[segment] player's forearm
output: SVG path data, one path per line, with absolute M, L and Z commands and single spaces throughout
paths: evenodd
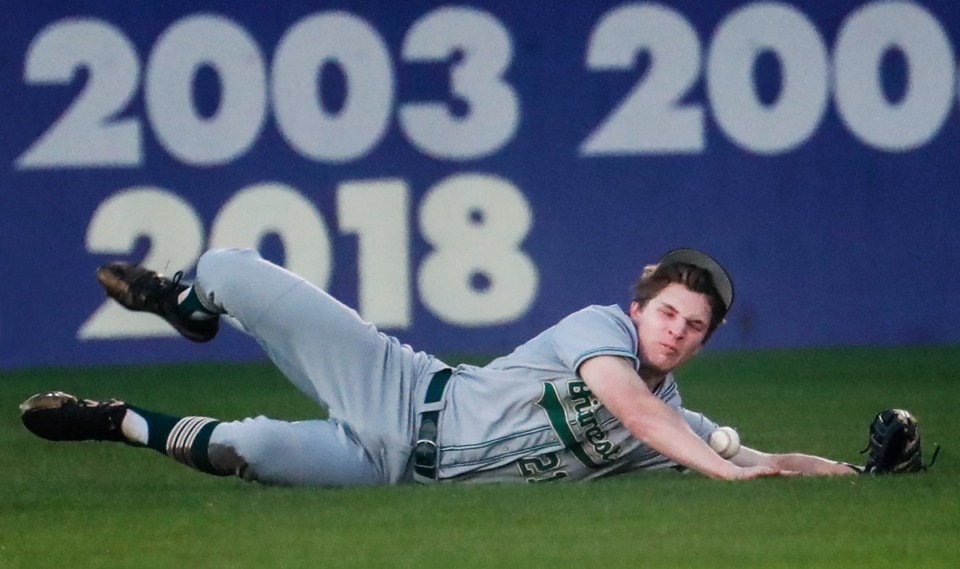
M 770 453 L 765 453 L 745 446 L 741 446 L 739 453 L 730 460 L 734 463 L 742 467 L 755 466 L 765 466 L 785 471 L 794 472 L 805 475 L 844 475 L 857 474 L 852 468 L 843 464 L 817 456 L 799 453 L 786 453 L 782 454 Z
M 580 366 L 580 374 L 593 393 L 606 407 L 636 438 L 677 463 L 715 478 L 739 478 L 742 474 L 737 466 L 721 458 L 701 439 L 693 431 L 676 411 L 654 396 L 626 360 L 617 357 L 599 356 L 588 360 Z
M 654 398 L 649 398 L 640 409 L 625 420 L 624 424 L 633 435 L 655 450 L 677 463 L 712 477 L 717 478 L 729 479 L 738 477 L 738 467 L 722 458 L 691 430 L 679 414 L 662 402 Z
M 847 466 L 840 463 L 816 456 L 797 453 L 784 454 L 774 455 L 775 459 L 774 462 L 776 467 L 782 470 L 802 473 L 808 475 L 846 475 L 857 474 L 854 470 Z

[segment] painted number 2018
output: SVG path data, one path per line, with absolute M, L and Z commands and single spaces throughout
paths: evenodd
M 418 213 L 418 228 L 431 249 L 422 260 L 416 279 L 421 301 L 433 315 L 448 323 L 464 327 L 492 325 L 512 321 L 526 313 L 537 295 L 539 280 L 537 267 L 521 247 L 534 219 L 524 195 L 508 181 L 487 174 L 459 174 L 438 182 L 423 196 Z M 280 183 L 263 183 L 240 190 L 220 208 L 205 239 L 203 224 L 192 206 L 174 193 L 157 187 L 135 187 L 117 192 L 96 210 L 88 227 L 86 247 L 93 254 L 130 255 L 141 237 L 148 237 L 152 246 L 142 264 L 168 273 L 191 268 L 205 247 L 257 247 L 266 235 L 278 235 L 284 246 L 285 266 L 323 289 L 327 288 L 335 265 L 329 228 L 321 212 L 296 189 Z M 344 182 L 337 190 L 337 215 L 341 232 L 358 236 L 358 310 L 365 319 L 386 328 L 412 327 L 411 239 L 407 221 L 410 213 L 410 192 L 404 180 L 386 180 Z M 77 333 L 80 339 L 165 336 L 174 334 L 161 320 L 126 311 L 108 300 L 93 312 Z

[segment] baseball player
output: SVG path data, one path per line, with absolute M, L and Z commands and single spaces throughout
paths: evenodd
M 694 355 L 723 321 L 733 302 L 733 285 L 727 272 L 712 258 L 694 249 L 674 249 L 642 273 L 627 313 L 617 306 L 590 306 L 573 313 L 513 351 L 483 367 L 468 365 L 450 366 L 379 331 L 353 311 L 302 278 L 261 258 L 255 250 L 210 250 L 200 258 L 193 286 L 130 263 L 110 263 L 97 270 L 106 293 L 128 309 L 159 314 L 189 340 L 204 342 L 216 336 L 220 315 L 231 315 L 257 339 L 271 359 L 300 391 L 328 410 L 328 419 L 291 422 L 262 417 L 225 422 L 206 417 L 174 417 L 115 400 L 96 402 L 55 391 L 35 395 L 21 405 L 21 420 L 30 431 L 49 440 L 107 440 L 148 447 L 202 472 L 270 484 L 333 486 L 445 481 L 512 481 L 585 480 L 640 470 L 670 467 L 688 468 L 719 479 L 747 479 L 784 473 L 854 474 L 854 468 L 822 458 L 803 454 L 768 454 L 744 447 L 728 461 L 703 442 L 718 425 L 701 414 L 684 409 L 672 371 Z

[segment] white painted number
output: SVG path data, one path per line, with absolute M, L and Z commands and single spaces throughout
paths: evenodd
M 95 212 L 88 227 L 86 245 L 88 251 L 95 254 L 132 255 L 139 240 L 145 238 L 150 241 L 150 249 L 142 264 L 169 275 L 177 271 L 189 269 L 201 252 L 203 240 L 201 221 L 193 208 L 181 198 L 171 193 L 155 187 L 132 187 L 118 192 L 102 203 Z M 97 339 L 117 337 L 153 337 L 176 336 L 176 332 L 160 319 L 147 314 L 130 312 L 111 300 L 106 300 L 81 326 L 77 335 L 79 339 Z
M 502 151 L 516 137 L 522 122 L 521 97 L 508 78 L 515 56 L 512 32 L 490 12 L 467 6 L 438 6 L 419 17 L 399 40 L 399 67 L 382 31 L 354 13 L 333 9 L 304 16 L 283 33 L 268 65 L 255 38 L 243 26 L 220 15 L 199 13 L 175 21 L 157 37 L 145 65 L 142 90 L 146 117 L 128 116 L 141 87 L 141 66 L 136 47 L 120 29 L 106 21 L 81 17 L 64 19 L 42 28 L 25 53 L 23 80 L 28 86 L 74 87 L 84 70 L 90 75 L 69 107 L 15 160 L 20 170 L 92 167 L 144 167 L 143 120 L 169 155 L 189 166 L 222 166 L 240 159 L 256 145 L 272 112 L 280 135 L 297 154 L 314 161 L 339 164 L 366 159 L 387 139 L 393 124 L 412 147 L 425 156 L 446 161 L 477 161 Z M 704 51 L 697 30 L 679 10 L 658 2 L 631 2 L 602 13 L 585 42 L 585 69 L 594 74 L 640 74 L 631 87 L 577 145 L 583 157 L 706 153 L 711 113 L 720 132 L 747 152 L 770 156 L 795 150 L 810 140 L 823 122 L 832 97 L 842 124 L 863 144 L 888 152 L 908 152 L 929 143 L 943 128 L 956 100 L 958 75 L 951 41 L 941 22 L 920 3 L 881 0 L 860 5 L 841 23 L 833 48 L 802 9 L 784 2 L 760 1 L 741 5 L 720 19 Z M 398 101 L 396 74 L 415 65 L 447 66 L 449 89 L 429 101 Z M 759 64 L 764 58 L 777 64 L 779 83 L 774 94 L 761 98 Z M 898 55 L 906 70 L 903 89 L 890 90 L 889 55 Z M 215 76 L 217 91 L 198 89 L 198 76 Z M 561 101 L 554 106 L 554 121 L 566 120 L 555 111 L 579 112 Z M 579 88 L 576 103 L 591 105 L 588 91 Z M 545 89 L 538 97 L 570 91 Z
M 265 238 L 272 235 L 279 237 L 283 245 L 284 259 L 283 265 L 317 286 L 324 289 L 328 287 L 333 265 L 333 255 L 328 226 L 315 206 L 297 190 L 287 185 L 276 183 L 263 183 L 240 190 L 223 205 L 214 220 L 209 234 L 209 248 L 234 247 L 259 248 Z
M 451 94 L 467 106 L 463 115 L 455 114 L 446 103 L 408 103 L 400 109 L 399 118 L 405 131 L 415 145 L 426 155 L 441 159 L 465 160 L 485 157 L 497 151 L 513 138 L 518 127 L 520 114 L 518 96 L 503 77 L 513 57 L 511 38 L 501 23 L 487 13 L 471 8 L 441 8 L 418 20 L 409 31 L 403 46 L 403 60 L 410 63 L 447 61 L 459 53 L 459 59 L 451 65 Z
M 347 182 L 340 185 L 338 191 L 338 216 L 341 232 L 357 234 L 358 240 L 358 294 L 359 312 L 367 319 L 385 327 L 396 328 L 408 328 L 412 323 L 409 232 L 409 191 L 403 180 L 375 180 L 359 182 Z
M 514 321 L 527 312 L 538 292 L 538 268 L 520 247 L 532 224 L 532 213 L 522 193 L 507 180 L 486 175 L 464 173 L 442 181 L 428 191 L 419 210 L 419 227 L 433 250 L 425 257 L 418 276 L 421 300 L 440 320 L 465 326 L 486 326 Z M 220 208 L 211 226 L 206 247 L 203 224 L 193 207 L 173 192 L 155 187 L 132 187 L 117 192 L 96 210 L 87 229 L 87 250 L 92 254 L 131 256 L 143 238 L 149 240 L 149 250 L 142 263 L 165 274 L 191 270 L 204 249 L 216 247 L 262 247 L 266 236 L 279 236 L 283 247 L 283 265 L 321 288 L 328 288 L 335 265 L 330 230 L 320 211 L 299 190 L 280 183 L 264 183 L 241 189 Z M 337 215 L 342 233 L 358 235 L 358 310 L 365 319 L 384 328 L 410 328 L 413 324 L 410 221 L 410 192 L 404 180 L 366 180 L 341 183 L 337 193 Z M 175 332 L 159 318 L 125 310 L 109 299 L 94 311 L 77 332 L 78 339 L 128 338 L 174 336 Z
M 587 54 L 586 68 L 595 71 L 632 70 L 636 64 L 638 53 L 649 51 L 649 69 L 620 104 L 588 137 L 580 147 L 581 154 L 588 156 L 645 153 L 678 153 L 699 152 L 704 149 L 703 111 L 698 104 L 680 102 L 696 81 L 700 68 L 699 42 L 695 30 L 681 15 L 670 9 L 656 4 L 632 4 L 613 10 L 604 16 L 591 34 Z
M 140 68 L 134 45 L 116 28 L 97 20 L 83 18 L 62 21 L 49 25 L 32 41 L 25 58 L 24 82 L 33 85 L 69 85 L 76 80 L 80 69 L 86 69 L 89 77 L 80 94 L 57 121 L 17 159 L 16 166 L 21 169 L 77 167 L 134 167 L 142 165 L 143 157 L 139 120 L 135 118 L 117 118 L 136 92 Z
M 266 116 L 265 65 L 256 43 L 243 28 L 219 16 L 194 16 L 178 21 L 162 34 L 153 49 L 145 77 L 145 92 L 146 108 L 159 142 L 172 155 L 186 164 L 205 166 L 226 164 L 244 154 L 257 139 Z M 213 69 L 219 81 L 219 99 L 214 115 L 208 118 L 198 113 L 193 94 L 197 73 L 203 67 Z
M 291 148 L 304 157 L 321 162 L 344 163 L 367 157 L 386 136 L 396 109 L 395 72 L 390 50 L 378 30 L 357 16 L 341 10 L 312 14 L 293 24 L 279 40 L 268 74 L 259 44 L 242 25 L 215 14 L 190 15 L 173 23 L 158 37 L 149 56 L 143 80 L 146 115 L 160 145 L 177 160 L 191 166 L 219 166 L 235 161 L 249 151 L 260 137 L 271 105 L 280 133 Z M 397 110 L 399 126 L 412 145 L 426 155 L 445 160 L 470 160 L 495 154 L 514 138 L 521 118 L 518 95 L 504 77 L 513 57 L 512 39 L 501 22 L 480 9 L 440 7 L 418 20 L 403 39 L 403 61 L 413 64 L 450 61 L 450 96 L 463 105 L 455 110 L 444 102 L 407 102 Z M 16 161 L 19 168 L 64 168 L 94 166 L 142 166 L 144 162 L 139 118 L 119 118 L 140 88 L 140 66 L 135 47 L 119 29 L 104 20 L 68 19 L 48 26 L 34 39 L 26 56 L 24 79 L 30 85 L 70 85 L 81 67 L 90 70 L 90 81 L 65 114 Z M 202 108 L 196 98 L 199 73 L 210 70 L 216 78 L 217 101 Z M 323 86 L 333 68 L 344 78 L 343 85 Z
M 863 142 L 880 149 L 895 152 L 908 151 L 928 143 L 942 127 L 950 110 L 954 90 L 953 79 L 954 60 L 949 40 L 940 23 L 920 5 L 904 2 L 881 2 L 861 7 L 846 20 L 839 32 L 835 54 L 836 94 L 837 105 L 844 123 Z M 890 50 L 897 50 L 905 56 L 908 70 L 906 91 L 900 101 L 888 101 L 881 88 L 880 71 L 883 56 Z
M 438 183 L 425 197 L 420 212 L 420 230 L 435 250 L 423 260 L 418 281 L 422 300 L 433 313 L 448 323 L 464 326 L 478 326 L 498 324 L 518 319 L 529 310 L 538 288 L 538 274 L 536 266 L 520 246 L 532 224 L 532 213 L 523 195 L 507 180 L 483 174 L 462 174 Z
M 817 27 L 799 9 L 783 2 L 753 2 L 736 9 L 720 21 L 706 56 L 705 75 L 708 101 L 721 131 L 744 150 L 765 155 L 790 152 L 808 141 L 820 126 L 832 92 L 842 122 L 862 143 L 889 152 L 907 152 L 928 143 L 943 127 L 952 105 L 957 76 L 950 41 L 940 22 L 920 3 L 879 1 L 860 6 L 843 22 L 831 57 Z M 684 16 L 672 8 L 656 3 L 638 2 L 617 7 L 600 18 L 587 43 L 587 69 L 594 72 L 634 71 L 638 54 L 647 51 L 650 56 L 650 68 L 621 102 L 580 145 L 581 156 L 704 153 L 705 125 L 699 103 L 685 101 L 700 74 L 700 46 L 696 31 Z M 892 51 L 903 55 L 907 66 L 905 94 L 898 100 L 889 100 L 882 87 L 884 57 Z M 765 54 L 774 57 L 780 69 L 780 86 L 773 102 L 760 101 L 756 73 L 757 61 Z
M 782 4 L 762 3 L 748 6 L 731 14 L 717 28 L 709 54 L 707 69 L 707 82 L 709 97 L 719 126 L 732 140 L 747 150 L 762 154 L 774 154 L 791 150 L 806 141 L 815 131 L 825 111 L 828 98 L 828 73 L 826 48 L 815 27 L 798 9 Z M 753 74 L 757 58 L 764 53 L 774 54 L 781 69 L 779 94 L 773 103 L 765 104 L 757 97 Z
M 335 162 L 345 162 L 365 156 L 383 138 L 388 125 L 393 97 L 393 72 L 387 47 L 375 29 L 359 18 L 343 12 L 335 12 L 308 17 L 291 28 L 280 41 L 273 64 L 271 90 L 277 118 L 282 133 L 290 145 L 303 155 L 316 160 Z M 323 65 L 336 65 L 346 78 L 345 100 L 337 110 L 327 110 L 318 89 L 318 78 Z

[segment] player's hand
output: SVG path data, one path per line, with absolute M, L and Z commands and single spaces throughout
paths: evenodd
M 786 475 L 791 473 L 782 471 L 783 470 L 762 466 L 750 466 L 748 467 L 737 467 L 734 476 L 728 479 L 735 480 L 748 480 L 763 477 Z

